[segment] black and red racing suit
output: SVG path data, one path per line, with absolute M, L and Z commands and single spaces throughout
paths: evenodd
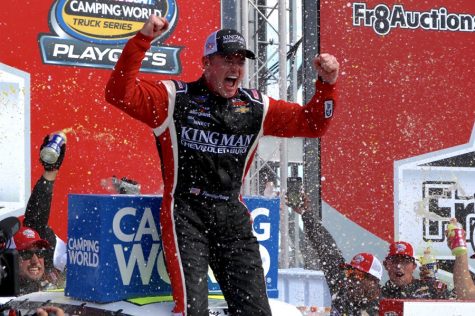
M 154 131 L 160 156 L 164 187 L 163 200 L 160 213 L 162 239 L 167 267 L 171 282 L 176 315 L 207 315 L 207 271 L 210 264 L 228 304 L 230 315 L 271 315 L 258 244 L 253 234 L 249 212 L 242 202 L 240 192 L 243 179 L 251 164 L 260 137 L 267 135 L 282 137 L 321 137 L 326 130 L 333 114 L 334 86 L 317 81 L 317 93 L 306 106 L 272 99 L 255 90 L 239 89 L 234 97 L 227 99 L 210 92 L 202 78 L 195 82 L 187 83 L 176 81 L 155 81 L 138 79 L 139 68 L 152 39 L 139 33 L 126 44 L 106 87 L 106 100 L 131 116 L 147 124 Z

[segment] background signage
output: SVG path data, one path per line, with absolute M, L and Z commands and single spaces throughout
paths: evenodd
M 221 11 L 219 0 L 204 0 L 193 6 L 189 1 L 177 0 L 116 1 L 108 0 L 58 0 L 54 1 L 6 1 L 2 3 L 0 13 L 0 31 L 2 38 L 0 53 L 0 62 L 20 70 L 30 75 L 30 91 L 21 92 L 31 97 L 31 177 L 33 184 L 41 175 L 43 168 L 38 162 L 39 147 L 46 134 L 65 128 L 69 131 L 66 157 L 56 182 L 50 222 L 59 236 L 66 240 L 67 193 L 108 193 L 101 186 L 101 180 L 114 175 L 134 179 L 142 185 L 142 192 L 149 194 L 162 194 L 160 165 L 153 135 L 148 127 L 134 120 L 106 103 L 104 99 L 104 89 L 112 68 L 122 50 L 124 43 L 140 29 L 149 13 L 160 13 L 171 21 L 171 30 L 155 41 L 144 62 L 141 77 L 152 79 L 163 79 L 170 78 L 188 81 L 197 79 L 201 73 L 200 61 L 206 36 L 220 27 Z M 11 121 L 19 126 L 22 122 Z
M 170 295 L 171 291 L 170 283 L 164 263 L 161 241 L 159 216 L 161 197 L 156 196 L 105 195 L 69 195 L 67 255 L 67 278 L 66 295 L 82 300 L 98 302 L 109 302 L 136 297 Z M 243 199 L 250 210 L 253 221 L 254 233 L 259 242 L 269 297 L 277 299 L 278 260 L 279 198 L 268 199 L 251 197 Z M 210 269 L 208 282 L 210 293 L 219 292 L 219 287 Z
M 404 208 L 404 215 L 398 214 L 401 203 L 409 203 L 423 198 L 423 186 L 431 185 L 429 181 L 453 181 L 451 174 L 457 174 L 475 165 L 453 165 L 445 170 L 445 176 L 439 176 L 442 168 L 429 164 L 419 168 L 417 172 L 425 174 L 426 180 L 395 192 L 401 183 L 396 182 L 395 163 L 430 153 L 435 153 L 467 143 L 471 136 L 475 115 L 475 83 L 473 79 L 475 52 L 472 47 L 475 37 L 475 2 L 434 1 L 428 2 L 414 1 L 399 1 L 385 2 L 377 1 L 351 2 L 338 0 L 330 2 L 321 2 L 320 22 L 321 52 L 329 52 L 337 56 L 341 65 L 341 73 L 338 84 L 340 102 L 331 127 L 322 140 L 323 200 L 352 221 L 386 241 L 408 237 L 406 227 L 415 220 L 421 224 L 417 229 L 419 240 L 433 240 L 436 223 L 431 223 L 428 231 L 423 233 L 422 223 L 424 216 L 412 204 Z M 459 196 L 472 197 L 467 203 L 473 203 L 473 185 L 459 177 L 457 192 L 465 192 Z M 465 205 L 465 210 L 473 214 L 473 209 Z M 395 227 L 395 217 L 400 219 Z

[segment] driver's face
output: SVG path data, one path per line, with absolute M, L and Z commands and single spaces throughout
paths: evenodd
M 245 57 L 243 53 L 228 54 L 226 55 L 218 53 L 209 56 L 203 57 L 204 76 L 208 87 L 211 91 L 225 98 L 230 98 L 235 95 L 243 79 L 245 71 Z

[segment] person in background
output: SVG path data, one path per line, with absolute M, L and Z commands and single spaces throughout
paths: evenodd
M 256 151 L 259 139 L 264 135 L 283 137 L 321 137 L 329 127 L 336 97 L 335 86 L 340 66 L 334 56 L 324 53 L 315 57 L 314 62 L 317 71 L 316 94 L 305 106 L 271 98 L 254 89 L 240 88 L 245 74 L 246 58 L 255 59 L 254 53 L 247 49 L 244 37 L 236 30 L 224 29 L 211 33 L 205 43 L 201 64 L 204 74 L 196 81 L 188 83 L 172 80 L 150 80 L 137 78 L 142 61 L 152 42 L 168 30 L 169 24 L 165 18 L 151 15 L 142 28 L 125 46 L 105 89 L 106 101 L 146 124 L 154 131 L 160 158 L 164 187 L 160 216 L 165 259 L 172 286 L 175 305 L 172 314 L 177 315 L 208 315 L 208 288 L 206 280 L 209 265 L 214 272 L 232 315 L 271 315 L 258 243 L 253 234 L 249 211 L 242 202 L 240 194 L 243 180 Z
M 409 243 L 404 241 L 398 241 L 390 244 L 388 254 L 383 263 L 389 275 L 389 279 L 382 289 L 382 297 L 388 299 L 446 299 L 450 298 L 450 294 L 445 284 L 441 280 L 436 280 L 429 282 L 414 278 L 413 274 L 417 266 L 414 256 L 413 246 Z
M 22 295 L 42 290 L 44 288 L 45 264 L 45 256 L 50 248 L 50 244 L 46 240 L 42 239 L 36 231 L 23 225 L 13 237 L 14 243 L 19 255 L 19 266 L 18 279 L 19 294 Z
M 50 288 L 62 287 L 64 281 L 64 277 L 61 272 L 64 266 L 59 266 L 60 270 L 54 267 L 54 253 L 58 239 L 62 243 L 48 224 L 49 220 L 54 185 L 56 178 L 65 156 L 66 148 L 65 142 L 60 148 L 60 154 L 56 162 L 52 164 L 44 162 L 40 159 L 40 163 L 44 166 L 44 171 L 41 177 L 37 181 L 29 198 L 20 230 L 13 236 L 14 246 L 19 252 L 20 269 L 19 276 L 19 289 L 21 295 Z M 40 148 L 40 152 L 48 143 L 51 135 L 46 135 Z
M 306 248 L 305 257 L 306 267 L 322 270 L 326 278 L 332 299 L 331 316 L 354 315 L 378 315 L 379 311 L 379 303 L 381 292 L 380 282 L 382 277 L 383 268 L 378 258 L 370 253 L 359 253 L 355 255 L 349 263 L 345 263 L 343 256 L 334 239 L 328 231 L 323 225 L 321 221 L 317 219 L 309 208 L 309 199 L 307 194 L 302 191 L 300 204 L 291 208 L 297 213 L 301 214 L 305 230 L 309 233 L 306 234 L 308 247 Z
M 60 168 L 65 157 L 66 149 L 66 143 L 63 143 L 60 149 L 60 154 L 56 162 L 52 164 L 45 162 L 40 158 L 40 163 L 43 165 L 44 171 L 41 177 L 37 180 L 27 204 L 22 225 L 28 227 L 38 232 L 39 236 L 47 241 L 51 247 L 51 248 L 46 251 L 48 252 L 45 258 L 45 262 L 47 271 L 53 271 L 54 265 L 53 261 L 54 251 L 58 238 L 48 223 L 49 222 L 54 185 Z M 52 134 L 44 137 L 42 145 L 40 147 L 40 152 L 47 145 Z
M 467 251 L 462 251 L 455 255 L 455 259 L 453 269 L 454 291 L 456 295 L 457 299 L 471 300 L 475 300 L 475 285 L 471 276 L 469 269 L 468 262 L 468 258 Z M 466 242 L 465 232 L 461 227 L 462 233 L 459 235 L 453 235 L 447 234 L 447 240 L 448 246 L 452 251 L 454 247 L 456 247 L 467 243 Z M 451 222 L 456 225 L 458 220 L 452 218 Z M 461 238 L 461 240 L 456 240 L 457 238 Z

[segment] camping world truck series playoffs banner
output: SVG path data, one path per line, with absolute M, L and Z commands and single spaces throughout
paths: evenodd
M 475 2 L 434 1 L 352 2 L 338 1 L 321 2 L 321 51 L 335 54 L 341 62 L 341 75 L 339 79 L 339 107 L 331 127 L 322 144 L 323 198 L 330 206 L 375 235 L 387 241 L 397 239 L 411 241 L 419 255 L 429 242 L 437 255 L 441 257 L 450 255 L 443 232 L 450 217 L 456 217 L 468 232 L 474 223 L 475 155 L 473 130 L 475 114 L 475 85 L 474 76 Z M 466 238 L 473 244 L 473 235 Z
M 170 30 L 154 41 L 143 62 L 140 76 L 144 78 L 161 79 L 171 78 L 188 81 L 197 79 L 201 73 L 200 62 L 206 36 L 220 27 L 221 10 L 219 1 L 204 0 L 192 4 L 188 1 L 172 0 L 136 0 L 132 1 L 94 0 L 59 0 L 55 1 L 5 1 L 1 3 L 0 18 L 0 31 L 2 38 L 0 53 L 0 62 L 30 74 L 31 80 L 31 164 L 32 186 L 44 170 L 38 162 L 39 147 L 46 134 L 66 128 L 69 132 L 66 157 L 56 182 L 50 222 L 59 236 L 66 240 L 67 193 L 109 193 L 100 186 L 101 180 L 112 176 L 132 178 L 141 184 L 143 193 L 154 194 L 162 192 L 160 164 L 153 136 L 149 128 L 108 105 L 104 99 L 104 90 L 111 71 L 128 39 L 138 32 L 151 13 L 165 16 L 170 22 Z

